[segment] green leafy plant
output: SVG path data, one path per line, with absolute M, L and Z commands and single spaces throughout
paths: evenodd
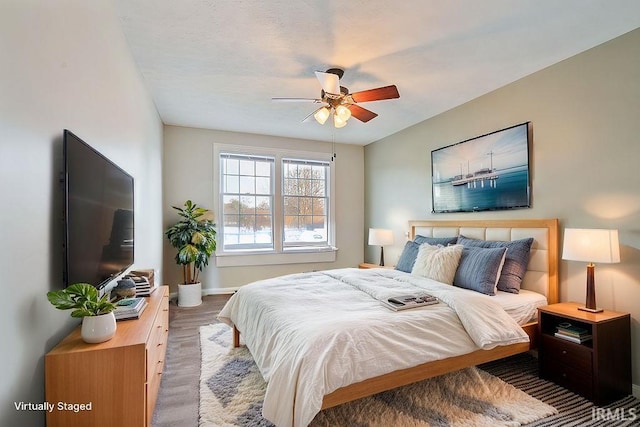
M 78 318 L 89 316 L 95 316 L 110 313 L 117 307 L 108 300 L 107 293 L 100 298 L 97 289 L 92 285 L 85 283 L 76 283 L 62 290 L 47 292 L 47 299 L 58 309 L 65 310 L 73 309 L 70 316 Z
M 193 284 L 198 282 L 198 275 L 208 264 L 210 257 L 216 249 L 216 234 L 215 225 L 211 219 L 211 210 L 199 207 L 187 199 L 183 208 L 172 206 L 181 218 L 177 223 L 169 228 L 165 233 L 171 244 L 178 251 L 175 257 L 176 264 L 183 266 L 183 284 Z

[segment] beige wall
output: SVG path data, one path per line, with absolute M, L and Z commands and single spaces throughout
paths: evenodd
M 238 145 L 248 145 L 278 149 L 292 149 L 327 153 L 327 160 L 331 154 L 331 144 L 315 141 L 281 138 L 259 135 L 171 126 L 164 126 L 164 174 L 163 178 L 164 198 L 163 212 L 165 229 L 173 223 L 177 218 L 171 206 L 181 206 L 187 198 L 200 205 L 211 209 L 214 204 L 213 176 L 214 172 L 214 143 Z M 364 221 L 364 167 L 363 163 L 364 149 L 360 146 L 337 144 L 336 179 L 337 258 L 335 262 L 256 266 L 246 267 L 217 267 L 213 258 L 201 276 L 205 293 L 215 293 L 224 292 L 256 280 L 304 271 L 357 266 L 362 260 L 362 248 Z M 164 247 L 164 263 L 165 283 L 170 284 L 174 293 L 176 284 L 182 280 L 181 271 L 174 261 L 175 252 L 165 238 Z
M 640 384 L 640 178 L 638 171 L 640 151 L 640 29 L 543 70 L 389 137 L 365 147 L 366 226 L 393 228 L 397 243 L 385 253 L 389 262 L 396 262 L 401 251 L 408 220 L 430 218 L 435 219 L 560 218 L 561 227 L 604 228 L 619 228 L 621 244 L 621 264 L 601 264 L 596 267 L 597 303 L 603 308 L 632 313 L 633 384 Z M 447 214 L 431 214 L 430 151 L 441 147 L 526 121 L 531 121 L 533 132 L 532 166 L 532 208 L 512 211 Z M 561 301 L 584 301 L 586 269 L 583 263 L 560 261 Z M 378 251 L 365 247 L 367 261 L 376 261 Z
M 62 131 L 67 127 L 135 177 L 136 236 L 135 261 L 137 267 L 160 267 L 162 253 L 161 192 L 162 124 L 135 66 L 109 1 L 16 1 L 3 2 L 0 8 L 0 51 L 3 57 L 0 72 L 0 222 L 2 240 L 0 246 L 3 304 L 0 320 L 2 378 L 0 382 L 0 426 L 42 426 L 46 417 L 42 411 L 16 411 L 14 402 L 38 403 L 44 401 L 44 354 L 80 322 L 65 312 L 57 310 L 45 299 L 47 291 L 62 289 L 62 192 L 59 182 L 62 166 Z

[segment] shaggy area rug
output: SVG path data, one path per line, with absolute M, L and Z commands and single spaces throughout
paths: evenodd
M 505 426 L 519 426 L 556 413 L 556 409 L 538 400 L 484 371 L 474 368 L 463 370 L 385 392 L 322 411 L 313 419 L 312 426 Z M 272 426 L 270 422 L 262 418 L 261 411 L 266 385 L 246 347 L 232 348 L 232 329 L 223 323 L 200 327 L 202 360 L 200 386 L 200 426 Z

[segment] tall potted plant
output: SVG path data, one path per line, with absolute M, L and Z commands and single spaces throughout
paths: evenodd
M 208 265 L 209 259 L 216 248 L 216 234 L 215 225 L 212 220 L 211 210 L 199 207 L 190 200 L 186 200 L 184 207 L 171 206 L 178 212 L 180 217 L 179 221 L 164 232 L 171 244 L 177 251 L 175 258 L 176 263 L 182 266 L 183 272 L 183 283 L 178 285 L 178 305 L 184 307 L 198 306 L 202 302 L 201 285 L 198 274 Z
M 106 294 L 101 297 L 95 287 L 86 283 L 76 283 L 62 290 L 47 292 L 47 299 L 58 309 L 63 310 L 73 309 L 71 316 L 77 318 L 82 318 L 81 336 L 84 341 L 90 343 L 98 343 L 106 341 L 110 339 L 115 335 L 116 329 L 116 320 L 113 311 L 117 307 L 109 301 Z

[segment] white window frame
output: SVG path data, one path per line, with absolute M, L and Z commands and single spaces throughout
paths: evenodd
M 283 237 L 283 246 L 285 251 L 296 248 L 313 246 L 318 247 L 328 246 L 331 243 L 328 235 L 329 231 L 329 210 L 332 204 L 329 186 L 326 185 L 328 180 L 331 183 L 330 169 L 331 171 L 331 162 L 326 160 L 309 159 L 308 157 L 304 159 L 284 157 L 280 159 L 282 168 L 284 169 L 285 163 L 310 166 L 320 166 L 325 167 L 329 170 L 325 174 L 325 195 L 320 197 L 309 195 L 301 196 L 284 194 L 285 180 L 284 171 L 280 181 L 282 186 L 282 196 L 281 200 L 283 204 L 283 217 L 286 221 L 286 214 L 284 210 L 285 197 L 323 199 L 325 204 L 329 209 L 325 209 L 325 222 L 327 225 L 327 240 L 322 242 L 287 242 Z M 297 217 L 302 217 L 298 213 Z M 287 228 L 283 225 L 283 230 Z
M 214 213 L 216 217 L 219 244 L 215 253 L 217 267 L 306 263 L 331 262 L 336 261 L 336 256 L 335 185 L 335 166 L 334 162 L 329 162 L 329 175 L 327 221 L 328 227 L 327 244 L 320 246 L 311 244 L 307 245 L 285 246 L 283 242 L 284 222 L 283 183 L 282 158 L 302 159 L 312 161 L 328 161 L 329 153 L 240 145 L 214 143 L 213 173 L 214 193 Z M 224 250 L 223 240 L 224 236 L 223 223 L 223 209 L 221 179 L 220 157 L 223 153 L 263 157 L 275 157 L 273 184 L 274 188 L 273 205 L 273 249 L 262 249 Z
M 270 181 L 268 193 L 241 193 L 241 183 L 243 175 L 240 169 L 237 176 L 241 179 L 238 183 L 238 192 L 228 193 L 223 191 L 224 187 L 223 183 L 218 187 L 220 192 L 220 200 L 224 199 L 224 196 L 229 195 L 238 196 L 239 201 L 245 196 L 265 198 L 269 198 L 271 208 L 270 213 L 271 243 L 265 244 L 251 243 L 247 244 L 237 243 L 230 243 L 236 247 L 227 250 L 232 251 L 250 250 L 271 251 L 274 245 L 274 237 L 273 233 L 274 227 L 274 216 L 275 210 L 273 205 L 275 201 L 275 158 L 272 156 L 259 156 L 234 153 L 220 153 L 218 156 L 218 165 L 222 163 L 224 156 L 228 159 L 234 159 L 234 157 L 239 157 L 234 160 L 265 161 L 269 163 L 269 174 Z M 224 251 L 227 245 L 224 237 L 228 234 L 223 232 L 218 237 L 218 241 Z M 221 229 L 224 222 L 224 213 L 222 208 L 219 223 Z M 238 222 L 243 215 L 238 211 Z M 218 174 L 221 177 L 224 172 L 221 168 Z M 224 202 L 220 201 L 220 206 L 224 206 Z M 228 175 L 236 176 L 234 173 Z M 256 215 L 254 211 L 254 221 Z

